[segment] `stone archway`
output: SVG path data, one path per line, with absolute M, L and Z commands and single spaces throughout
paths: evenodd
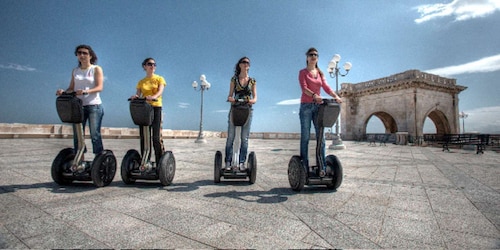
M 384 125 L 385 133 L 395 133 L 398 131 L 397 124 L 393 116 L 385 112 L 381 111 L 374 113 L 371 115 L 369 117 L 366 121 L 365 124 L 365 129 L 370 119 L 374 116 L 381 120 L 382 124 Z
M 451 133 L 449 129 L 450 125 L 444 113 L 438 110 L 434 110 L 429 113 L 427 117 L 433 122 L 436 128 L 436 134 L 447 134 Z
M 414 70 L 410 70 L 383 78 L 355 84 L 343 83 L 339 92 L 343 99 L 341 115 L 341 134 L 343 139 L 348 140 L 359 138 L 359 133 L 365 133 L 368 120 L 372 116 L 378 117 L 384 125 L 386 133 L 392 133 L 403 132 L 415 137 L 422 136 L 425 119 L 429 117 L 434 123 L 438 134 L 458 133 L 460 129 L 458 114 L 458 94 L 467 88 L 456 84 L 456 80 Z

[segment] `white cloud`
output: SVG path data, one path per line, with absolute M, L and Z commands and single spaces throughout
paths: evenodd
M 488 57 L 487 57 L 471 62 L 459 65 L 445 67 L 427 70 L 424 70 L 425 72 L 442 76 L 458 75 L 462 74 L 471 73 L 478 73 L 491 72 L 500 70 L 500 54 Z
M 190 104 L 189 103 L 179 102 L 178 105 L 179 108 L 187 108 Z
M 496 0 L 454 0 L 450 3 L 446 4 L 439 3 L 437 4 L 433 4 L 421 5 L 416 7 L 417 11 L 420 13 L 421 17 L 415 20 L 416 23 L 422 23 L 437 18 L 451 16 L 455 17 L 455 21 L 462 21 L 475 18 L 484 17 L 492 14 L 496 11 L 500 11 L 500 1 Z
M 289 100 L 284 100 L 277 103 L 277 105 L 295 105 L 300 104 L 300 99 L 291 99 Z
M 0 68 L 7 69 L 9 69 L 21 71 L 35 71 L 36 69 L 29 66 L 26 66 L 13 63 L 9 63 L 8 65 L 0 64 Z
M 465 132 L 472 132 L 489 133 L 496 134 L 500 133 L 500 106 L 493 106 L 491 107 L 483 107 L 471 110 L 467 110 L 463 111 L 468 116 L 464 120 L 460 119 L 460 127 L 465 126 Z

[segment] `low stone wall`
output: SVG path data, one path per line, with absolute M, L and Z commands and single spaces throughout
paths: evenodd
M 73 131 L 71 125 L 51 124 L 31 124 L 9 123 L 0 123 L 0 139 L 15 138 L 73 138 Z M 139 128 L 123 128 L 103 127 L 101 131 L 103 139 L 135 139 L 139 138 Z M 300 133 L 261 132 L 254 132 L 256 133 L 251 133 L 250 138 L 259 139 L 292 139 L 296 140 L 300 139 Z M 194 139 L 198 137 L 199 131 L 187 130 L 176 130 L 164 129 L 162 133 L 164 138 L 187 139 Z M 219 138 L 227 138 L 227 132 L 211 131 L 204 131 L 204 137 L 208 138 L 212 137 Z M 87 126 L 85 134 L 88 136 L 89 132 Z M 326 133 L 326 138 L 330 140 L 330 135 Z M 316 138 L 312 134 L 311 139 Z

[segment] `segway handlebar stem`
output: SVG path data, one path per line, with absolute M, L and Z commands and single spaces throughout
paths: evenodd
M 129 101 L 136 100 L 148 100 L 144 97 L 138 97 L 136 98 L 130 98 L 126 99 Z M 150 101 L 157 101 L 157 99 L 153 99 Z

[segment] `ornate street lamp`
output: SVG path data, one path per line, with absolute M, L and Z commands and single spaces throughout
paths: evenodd
M 468 114 L 463 112 L 463 111 L 459 113 L 459 118 L 463 119 L 462 120 L 462 134 L 466 133 L 465 132 L 465 128 L 464 123 L 465 120 L 468 116 Z
M 330 75 L 331 78 L 335 78 L 336 82 L 336 92 L 338 95 L 338 80 L 339 76 L 345 77 L 348 74 L 352 67 L 352 65 L 350 62 L 346 62 L 343 66 L 344 70 L 345 70 L 345 74 L 342 74 L 338 65 L 341 59 L 341 57 L 339 54 L 335 54 L 330 62 L 329 61 L 328 67 L 328 71 Z M 332 143 L 329 147 L 329 149 L 344 149 L 346 148 L 341 139 L 339 132 L 340 121 L 340 117 L 336 120 L 335 127 L 335 134 L 332 139 Z
M 200 77 L 200 87 L 198 90 L 198 83 L 195 81 L 193 81 L 192 86 L 193 87 L 195 91 L 200 91 L 201 93 L 201 107 L 200 118 L 199 133 L 197 138 L 195 142 L 198 143 L 205 143 L 207 142 L 204 137 L 203 130 L 203 105 L 204 95 L 204 91 L 209 89 L 211 85 L 207 80 L 206 82 L 206 76 L 202 74 Z

